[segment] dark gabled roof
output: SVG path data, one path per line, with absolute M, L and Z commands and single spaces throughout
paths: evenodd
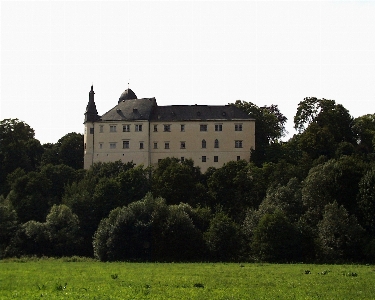
M 113 108 L 103 115 L 102 114 L 101 121 L 111 121 L 134 120 L 148 120 L 150 117 L 154 106 L 156 106 L 156 102 L 155 98 L 146 98 L 142 99 L 125 100 L 121 101 Z
M 173 105 L 171 106 L 159 106 L 155 107 L 151 116 L 151 121 L 190 121 L 195 120 L 199 121 L 210 120 L 249 120 L 253 119 L 247 114 L 233 105 L 218 106 L 200 105 Z

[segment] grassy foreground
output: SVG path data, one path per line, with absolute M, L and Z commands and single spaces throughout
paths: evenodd
M 43 259 L 39 260 L 14 260 L 0 261 L 0 299 L 375 299 L 375 266 L 353 265 L 318 265 L 296 264 L 287 265 L 275 264 L 268 264 L 182 263 L 105 263 L 93 261 L 72 262 L 64 259 Z

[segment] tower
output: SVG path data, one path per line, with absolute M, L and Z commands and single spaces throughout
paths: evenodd
M 93 90 L 93 84 L 89 93 L 89 101 L 87 105 L 85 113 L 84 126 L 84 167 L 87 168 L 93 164 L 94 146 L 94 130 L 95 128 L 94 123 L 101 118 L 100 117 L 97 112 L 96 105 L 94 100 L 94 96 L 95 92 Z

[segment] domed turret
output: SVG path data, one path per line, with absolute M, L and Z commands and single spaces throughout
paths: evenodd
M 125 90 L 121 95 L 118 102 L 124 101 L 126 100 L 137 99 L 137 97 L 135 93 L 129 88 Z

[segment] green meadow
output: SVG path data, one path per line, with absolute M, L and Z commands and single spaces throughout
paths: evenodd
M 20 259 L 0 261 L 0 299 L 375 299 L 375 269 L 373 265 L 332 265 L 298 264 L 222 263 L 137 263 L 117 262 L 107 263 L 84 259 L 61 259 Z

